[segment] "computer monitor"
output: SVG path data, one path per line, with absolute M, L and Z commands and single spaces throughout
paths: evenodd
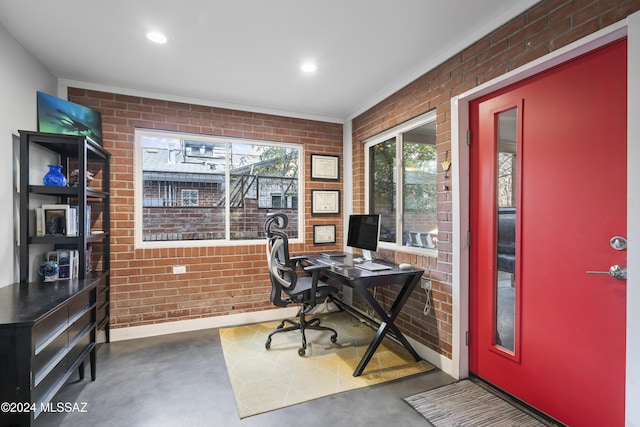
M 380 228 L 380 214 L 360 214 L 358 215 L 350 215 L 349 219 L 347 239 L 347 246 L 362 249 L 364 258 L 368 260 L 372 260 L 371 251 L 376 251 L 378 244 Z

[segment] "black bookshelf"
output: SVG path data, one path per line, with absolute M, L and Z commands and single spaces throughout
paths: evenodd
M 44 280 L 35 273 L 36 267 L 29 257 L 35 255 L 35 264 L 39 264 L 39 254 L 30 252 L 47 247 L 53 248 L 60 247 L 78 251 L 78 279 L 99 278 L 97 292 L 97 330 L 104 331 L 107 343 L 109 339 L 109 309 L 110 293 L 109 280 L 110 256 L 110 153 L 89 137 L 46 133 L 30 131 L 20 131 L 20 169 L 19 180 L 20 204 L 19 208 L 20 220 L 19 278 L 21 283 Z M 77 205 L 78 226 L 77 235 L 36 235 L 34 205 L 29 203 L 35 195 L 50 200 L 52 204 L 64 204 Z M 70 170 L 78 169 L 80 179 L 77 186 L 44 186 L 41 180 L 29 183 L 29 172 L 32 166 L 31 151 L 35 145 L 54 154 L 58 159 L 68 180 Z M 86 179 L 87 170 L 95 175 L 96 179 L 90 182 Z M 87 206 L 90 206 L 91 217 L 87 217 Z M 86 266 L 91 265 L 88 272 Z

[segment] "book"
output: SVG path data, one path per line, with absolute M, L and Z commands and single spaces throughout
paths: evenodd
M 45 261 L 53 261 L 58 262 L 58 257 L 56 252 L 48 252 L 45 256 Z M 49 275 L 44 276 L 44 280 L 45 282 L 54 281 L 58 279 L 59 273 L 59 269 L 55 274 Z
M 72 227 L 72 234 L 66 234 L 72 236 L 77 236 L 81 229 L 79 222 L 79 205 L 70 205 L 70 209 L 72 217 L 75 222 L 74 227 Z M 91 206 L 87 204 L 86 206 L 85 219 L 86 224 L 85 231 L 85 235 L 87 236 L 91 234 L 90 228 L 91 220 Z
M 57 251 L 59 268 L 58 279 L 71 279 L 71 273 L 72 269 L 71 265 L 72 259 L 70 251 Z
M 44 210 L 41 208 L 36 208 L 35 211 L 35 224 L 36 236 L 41 237 L 45 235 L 45 229 Z
M 58 273 L 54 276 L 47 276 L 44 281 L 65 280 L 73 279 L 78 277 L 78 250 L 70 250 L 62 249 L 64 250 L 47 251 L 46 260 L 49 261 L 54 261 L 58 263 Z
M 85 215 L 86 223 L 85 236 L 89 236 L 91 233 L 91 207 L 88 203 L 86 206 L 86 217 Z
M 71 220 L 69 223 L 69 227 L 66 234 L 68 236 L 77 236 L 78 234 L 78 206 L 76 205 L 71 205 L 69 209 Z
M 73 250 L 71 253 L 72 258 L 71 261 L 71 278 L 77 278 L 78 276 L 79 262 L 79 254 L 77 250 Z
M 86 250 L 85 255 L 85 273 L 88 274 L 91 272 L 91 262 L 92 250 L 90 245 Z

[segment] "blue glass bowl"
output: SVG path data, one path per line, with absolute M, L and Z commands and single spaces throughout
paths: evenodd
M 38 267 L 38 272 L 41 276 L 46 277 L 54 276 L 58 273 L 59 269 L 59 264 L 55 261 L 47 261 L 42 264 Z

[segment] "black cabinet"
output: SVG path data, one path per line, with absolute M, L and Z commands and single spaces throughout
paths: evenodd
M 109 304 L 110 298 L 109 279 L 110 257 L 110 154 L 99 144 L 87 137 L 26 131 L 20 131 L 20 207 L 19 256 L 20 282 L 26 282 L 42 280 L 36 272 L 39 264 L 44 262 L 45 249 L 65 248 L 78 251 L 78 279 L 98 278 L 97 297 L 97 330 L 103 331 L 107 342 L 109 341 Z M 34 201 L 47 199 L 53 204 L 68 204 L 76 207 L 77 217 L 77 232 L 73 235 L 40 235 L 36 234 L 35 211 L 38 204 Z M 70 180 L 70 172 L 77 169 L 79 180 L 76 186 L 51 186 L 43 185 L 42 177 L 35 182 L 29 182 L 29 173 L 32 167 L 31 153 L 34 148 L 53 154 L 63 168 L 63 172 Z M 92 180 L 87 179 L 87 172 L 91 172 Z
M 56 406 L 51 401 L 58 390 L 77 369 L 80 378 L 84 378 L 84 362 L 89 357 L 92 381 L 96 379 L 96 312 L 97 290 L 105 279 L 103 275 L 99 277 L 49 282 L 17 283 L 0 289 L 0 401 L 4 405 L 0 415 L 0 426 L 20 425 L 27 426 L 43 412 L 55 410 Z

